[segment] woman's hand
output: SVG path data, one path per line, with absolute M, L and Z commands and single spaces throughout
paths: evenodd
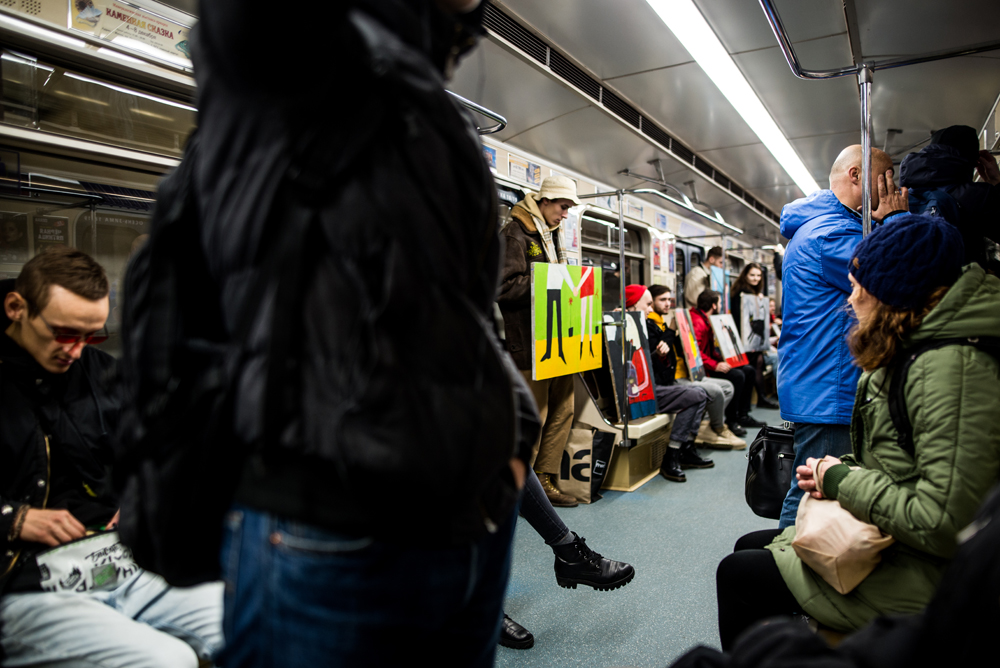
M 805 466 L 798 466 L 796 476 L 798 480 L 798 486 L 814 498 L 819 499 L 824 498 L 821 491 L 824 472 L 827 467 L 842 463 L 839 459 L 828 455 L 821 459 L 813 458 L 808 458 Z

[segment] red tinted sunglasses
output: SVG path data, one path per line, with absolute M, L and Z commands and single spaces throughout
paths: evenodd
M 61 344 L 71 344 L 75 345 L 81 341 L 87 345 L 95 345 L 105 342 L 109 337 L 106 325 L 96 332 L 82 334 L 72 329 L 53 326 L 49 323 L 39 314 L 38 316 L 50 331 L 54 337 L 55 341 Z

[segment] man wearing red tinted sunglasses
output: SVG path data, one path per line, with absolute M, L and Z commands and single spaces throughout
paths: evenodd
M 14 284 L 0 285 L 8 325 L 0 325 L 0 469 L 0 592 L 1 653 L 14 665 L 49 665 L 54 662 L 103 666 L 112 654 L 124 665 L 196 666 L 199 659 L 209 659 L 221 646 L 221 588 L 211 584 L 179 591 L 136 566 L 114 532 L 99 530 L 116 522 L 118 503 L 111 486 L 110 473 L 121 405 L 120 389 L 111 382 L 117 362 L 108 354 L 89 346 L 107 340 L 105 323 L 109 313 L 109 284 L 103 268 L 82 251 L 55 246 L 29 260 Z

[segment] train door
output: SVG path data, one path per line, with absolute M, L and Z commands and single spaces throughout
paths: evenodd
M 683 296 L 684 284 L 687 275 L 692 268 L 702 263 L 704 254 L 704 248 L 693 244 L 678 240 L 675 245 L 676 267 L 676 288 L 675 299 L 677 307 L 682 308 L 691 308 L 695 305 L 685 305 Z

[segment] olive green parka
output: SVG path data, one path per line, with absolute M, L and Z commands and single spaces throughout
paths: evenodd
M 897 445 L 897 433 L 890 419 L 887 398 L 891 369 L 884 368 L 863 374 L 858 385 L 851 423 L 853 454 L 841 458 L 844 463 L 862 468 L 850 472 L 839 484 L 835 495 L 843 507 L 863 521 L 872 523 L 897 541 L 883 552 L 880 565 L 856 588 L 845 596 L 837 592 L 798 558 L 792 546 L 796 528 L 790 526 L 768 546 L 785 581 L 805 613 L 824 625 L 840 631 L 856 630 L 879 615 L 917 613 L 926 606 L 957 546 L 955 537 L 972 519 L 975 511 L 1000 475 L 1000 365 L 993 355 L 966 344 L 933 349 L 920 355 L 909 370 L 904 392 L 907 409 L 913 428 L 914 458 Z M 903 343 L 905 349 L 932 339 L 1000 336 L 1000 278 L 987 275 L 979 265 L 969 265 L 937 306 Z

